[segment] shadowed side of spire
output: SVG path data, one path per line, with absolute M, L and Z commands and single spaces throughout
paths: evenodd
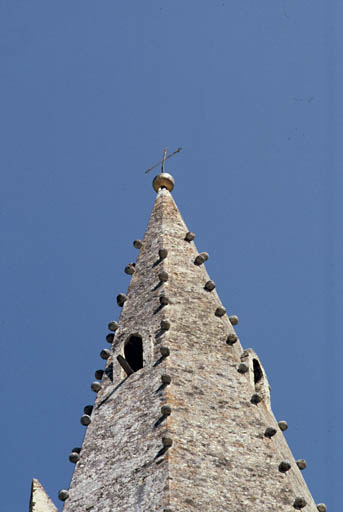
M 30 501 L 29 512 L 56 512 L 58 510 L 49 497 L 43 487 L 37 479 L 33 479 L 32 483 Z

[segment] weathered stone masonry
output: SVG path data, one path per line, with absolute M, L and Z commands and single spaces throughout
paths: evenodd
M 64 507 L 64 512 L 176 512 L 193 511 L 216 512 L 291 512 L 297 509 L 312 512 L 319 510 L 314 502 L 271 409 L 268 380 L 258 357 L 252 349 L 243 351 L 233 326 L 238 320 L 217 308 L 224 308 L 205 268 L 206 255 L 201 257 L 169 191 L 162 187 L 158 192 L 143 243 L 134 243 L 139 249 L 138 261 L 127 271 L 131 279 L 119 322 L 115 329 L 112 346 L 87 429 Z M 129 376 L 117 361 L 118 356 L 125 357 L 125 345 L 132 335 L 143 342 L 143 367 Z

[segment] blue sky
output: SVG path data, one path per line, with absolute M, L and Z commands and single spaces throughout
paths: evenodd
M 79 421 L 84 406 L 95 399 L 89 387 L 95 370 L 104 366 L 98 352 L 104 347 L 107 322 L 120 316 L 114 297 L 128 287 L 128 278 L 122 269 L 137 256 L 132 241 L 143 236 L 154 199 L 151 178 L 143 172 L 160 158 L 163 146 L 184 148 L 166 167 L 176 179 L 174 197 L 189 228 L 197 234 L 197 247 L 210 253 L 207 268 L 229 313 L 240 315 L 238 331 L 243 348 L 254 347 L 266 369 L 272 389 L 272 405 L 276 417 L 290 422 L 286 436 L 296 458 L 306 458 L 309 467 L 303 473 L 316 502 L 326 502 L 330 511 L 342 509 L 340 486 L 343 415 L 341 393 L 342 334 L 339 319 L 342 309 L 341 167 L 342 105 L 341 29 L 343 2 L 338 0 L 167 0 L 92 1 L 0 0 L 0 87 L 1 185 L 0 196 L 1 250 L 1 414 L 3 512 L 27 510 L 32 476 L 38 477 L 56 503 L 58 489 L 68 486 L 73 468 L 67 458 L 72 447 L 79 445 L 85 432 Z

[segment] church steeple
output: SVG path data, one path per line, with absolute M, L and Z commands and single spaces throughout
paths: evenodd
M 295 461 L 282 433 L 288 424 L 276 421 L 271 410 L 268 381 L 260 360 L 252 349 L 243 350 L 234 328 L 239 319 L 227 311 L 218 296 L 215 284 L 208 275 L 204 264 L 208 257 L 206 252 L 198 252 L 194 242 L 194 234 L 189 231 L 171 195 L 175 180 L 166 173 L 161 173 L 153 180 L 157 195 L 143 242 L 134 242 L 139 251 L 136 263 L 129 266 L 128 273 L 132 275 L 128 292 L 117 297 L 122 310 L 119 322 L 111 322 L 108 339 L 112 342 L 111 349 L 102 351 L 102 357 L 107 359 L 105 372 L 97 371 L 98 381 L 91 385 L 98 393 L 93 409 L 86 411 L 83 421 L 88 426 L 81 450 L 73 457 L 76 466 L 69 490 L 59 495 L 65 502 L 63 512 L 134 512 L 233 511 L 241 512 L 302 510 L 306 512 L 325 511 L 325 506 L 315 504 L 301 474 L 306 461 Z

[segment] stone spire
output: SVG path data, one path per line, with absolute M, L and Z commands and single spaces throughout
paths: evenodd
M 207 253 L 199 253 L 172 197 L 173 179 L 164 172 L 153 180 L 157 195 L 143 242 L 136 241 L 134 245 L 140 249 L 137 262 L 128 266 L 126 271 L 132 276 L 127 294 L 117 296 L 122 311 L 118 325 L 114 321 L 108 326 L 115 332 L 107 337 L 112 343 L 111 351 L 103 350 L 102 357 L 107 359 L 105 371 L 97 371 L 102 383 L 91 384 L 98 393 L 93 410 L 87 410 L 82 422 L 88 426 L 80 454 L 74 452 L 76 465 L 69 491 L 59 495 L 65 502 L 63 512 L 178 512 L 189 511 L 220 512 L 293 511 L 314 512 L 318 510 L 300 472 L 306 465 L 305 461 L 296 462 L 282 434 L 287 427 L 286 422 L 277 422 L 271 411 L 268 380 L 259 359 L 252 349 L 243 350 L 233 326 L 239 319 L 227 313 L 205 268 Z
M 33 479 L 32 484 L 31 490 L 30 505 L 29 512 L 57 512 L 57 509 L 45 491 L 43 487 L 37 479 Z

